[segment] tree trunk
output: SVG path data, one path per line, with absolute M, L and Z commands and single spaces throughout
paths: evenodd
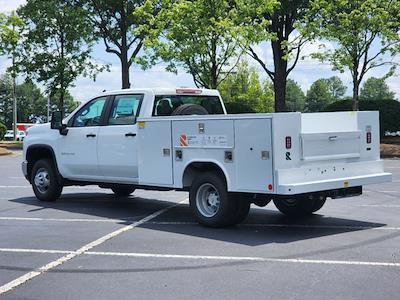
M 358 111 L 359 109 L 359 83 L 357 79 L 353 80 L 353 92 L 352 103 L 352 107 L 353 111 Z
M 286 111 L 286 107 L 285 100 L 286 95 L 287 65 L 288 65 L 287 61 L 283 58 L 284 54 L 281 46 L 283 41 L 279 40 L 271 42 L 272 46 L 274 62 L 274 78 L 273 82 L 275 98 L 275 112 L 282 112 Z
M 353 111 L 358 111 L 359 107 L 358 103 L 359 99 L 359 88 L 360 82 L 358 77 L 359 77 L 358 69 L 359 65 L 359 63 L 356 57 L 354 57 L 353 60 L 353 70 L 352 74 L 353 80 L 353 88 L 352 107 Z
M 121 57 L 122 81 L 122 89 L 128 89 L 130 88 L 130 84 L 129 71 L 130 65 L 128 61 L 127 54 L 127 49 L 123 50 L 125 51 L 121 51 Z

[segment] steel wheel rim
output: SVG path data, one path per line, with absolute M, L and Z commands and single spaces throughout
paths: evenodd
M 214 216 L 218 213 L 220 206 L 219 194 L 215 186 L 210 183 L 205 183 L 198 188 L 196 195 L 196 205 L 200 213 L 205 217 L 210 218 Z
M 50 177 L 48 172 L 45 168 L 41 168 L 35 173 L 34 183 L 37 189 L 40 193 L 46 193 L 50 187 Z

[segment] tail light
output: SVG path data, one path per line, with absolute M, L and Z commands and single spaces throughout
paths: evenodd
M 286 149 L 291 149 L 292 145 L 292 141 L 290 136 L 287 136 L 285 139 Z
M 366 135 L 366 140 L 367 144 L 371 144 L 372 140 L 372 133 L 371 132 L 367 132 Z

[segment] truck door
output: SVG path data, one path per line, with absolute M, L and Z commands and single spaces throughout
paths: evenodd
M 74 115 L 66 136 L 60 136 L 59 140 L 58 155 L 60 171 L 63 176 L 70 179 L 97 179 L 101 178 L 97 162 L 97 148 L 98 134 L 101 117 L 105 106 L 106 97 L 102 97 L 91 100 Z
M 99 130 L 98 149 L 98 157 L 99 169 L 106 179 L 111 179 L 126 182 L 137 182 L 138 174 L 138 167 L 137 132 L 136 117 L 139 111 L 143 96 L 141 93 L 136 95 L 116 95 L 112 101 L 111 108 L 106 121 L 106 126 L 101 126 Z

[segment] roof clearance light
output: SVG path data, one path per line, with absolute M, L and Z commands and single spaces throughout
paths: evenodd
M 177 90 L 176 88 L 176 93 L 179 94 L 201 94 L 202 92 L 203 91 L 199 89 L 187 88 L 178 88 Z

